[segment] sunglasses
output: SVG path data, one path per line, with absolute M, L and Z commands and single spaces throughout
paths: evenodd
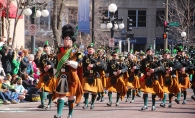
M 118 55 L 113 55 L 113 57 L 116 57 Z

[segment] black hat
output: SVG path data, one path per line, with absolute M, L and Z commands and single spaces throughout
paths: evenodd
M 70 37 L 70 41 L 71 39 L 74 43 L 76 40 L 75 36 L 76 32 L 75 28 L 73 28 L 73 26 L 69 24 L 66 25 L 65 24 L 62 28 L 62 37 L 60 37 L 64 40 L 65 37 Z
M 145 51 L 148 52 L 150 50 L 152 50 L 152 46 L 150 45 L 148 49 Z

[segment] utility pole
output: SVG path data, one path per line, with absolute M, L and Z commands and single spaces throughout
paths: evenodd
M 94 20 L 95 6 L 95 0 L 92 0 L 92 43 L 94 43 Z
M 165 7 L 165 22 L 169 23 L 168 22 L 168 0 L 166 0 Z M 168 46 L 168 31 L 166 32 L 167 36 L 165 40 L 164 38 L 164 50 L 169 49 L 167 48 Z

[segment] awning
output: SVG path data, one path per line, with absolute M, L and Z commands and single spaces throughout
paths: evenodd
M 9 8 L 6 7 L 8 7 L 7 2 L 9 0 L 0 0 L 0 16 L 2 17 L 6 17 L 7 11 L 9 11 L 9 18 L 16 18 L 17 12 L 17 6 L 15 6 L 11 1 Z M 24 17 L 21 16 L 18 18 L 22 19 Z

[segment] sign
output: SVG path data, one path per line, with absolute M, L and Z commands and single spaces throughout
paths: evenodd
M 90 34 L 90 4 L 89 0 L 78 0 L 78 31 L 84 32 L 85 33 Z
M 172 26 L 179 26 L 180 25 L 179 22 L 169 22 L 169 26 L 171 27 Z
M 115 39 L 114 38 L 110 38 L 109 41 L 109 47 L 114 47 L 115 45 Z
M 28 32 L 29 30 L 29 35 L 33 35 L 32 36 L 36 35 L 37 29 L 36 25 L 34 24 L 30 24 L 29 28 Z

